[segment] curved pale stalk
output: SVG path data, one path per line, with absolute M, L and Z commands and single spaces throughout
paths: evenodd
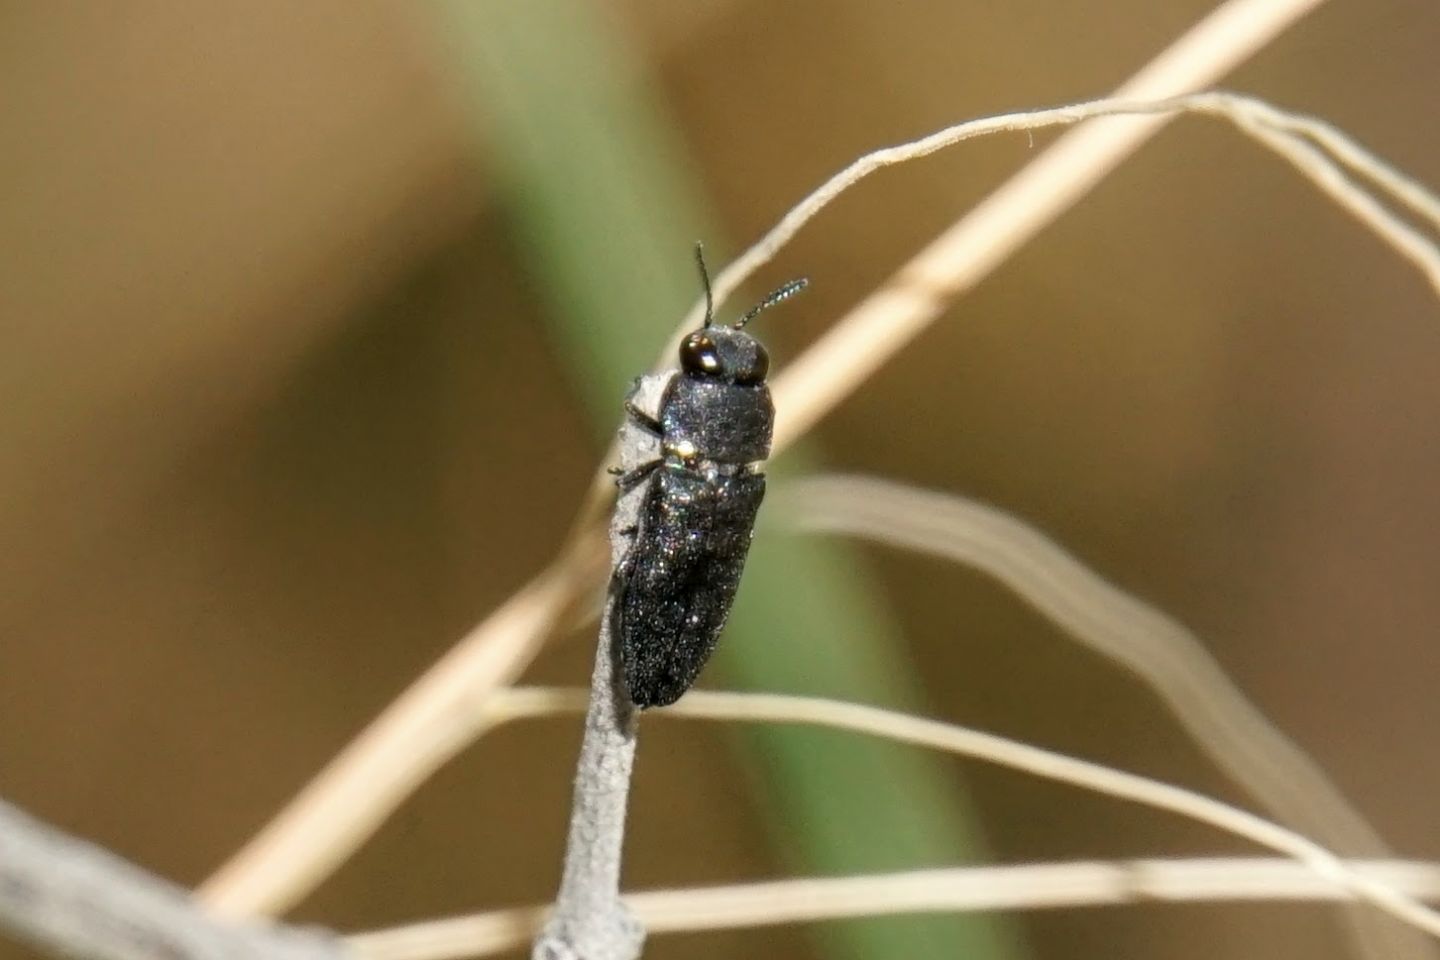
M 344 861 L 424 780 L 482 733 L 486 720 L 471 705 L 516 678 L 531 656 L 531 649 L 556 623 L 562 623 L 587 584 L 597 583 L 604 570 L 603 543 L 596 538 L 580 538 L 557 563 L 540 574 L 467 635 L 326 766 L 258 835 L 197 890 L 197 898 L 218 915 L 243 916 L 276 912 L 299 900 Z
M 1383 848 L 1383 841 L 1312 759 L 1252 705 L 1190 630 L 1169 616 L 1108 582 L 1037 530 L 1004 511 L 954 495 L 922 490 L 877 478 L 832 475 L 793 481 L 784 488 L 782 514 L 800 530 L 856 536 L 957 561 L 994 577 L 1076 641 L 1139 677 L 1162 701 L 1211 760 L 1281 820 L 1344 852 L 1368 855 Z
M 1278 858 L 1208 858 L 1064 862 L 936 869 L 840 877 L 808 878 L 698 888 L 634 892 L 624 896 L 628 906 L 651 934 L 749 928 L 895 914 L 1056 909 L 1164 902 L 1198 903 L 1343 901 L 1351 896 L 1345 889 L 1318 877 L 1301 864 Z M 545 918 L 547 907 L 537 905 L 423 922 L 352 935 L 345 940 L 360 960 L 460 960 L 493 955 L 519 948 L 529 941 Z M 1440 864 L 1406 861 L 1349 860 L 1346 868 L 1418 899 L 1440 900 Z
M 692 690 L 679 702 L 656 715 L 662 717 L 812 725 L 855 732 L 972 758 L 1189 818 L 1289 856 L 1321 883 L 1365 902 L 1432 936 L 1440 936 L 1440 914 L 1378 876 L 1351 868 L 1348 863 L 1302 835 L 1243 810 L 1186 789 L 972 729 L 859 704 L 808 697 Z M 518 688 L 497 693 L 482 711 L 492 724 L 585 711 L 589 693 L 576 688 Z M 498 928 L 517 929 L 530 922 L 530 914 L 506 912 L 483 923 L 487 937 Z M 625 902 L 644 924 L 633 896 Z

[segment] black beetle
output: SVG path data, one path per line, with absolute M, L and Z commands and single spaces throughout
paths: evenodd
M 660 440 L 660 456 L 617 477 L 623 491 L 645 482 L 629 547 L 616 570 L 612 590 L 618 645 L 626 689 L 632 702 L 642 708 L 672 704 L 690 687 L 713 651 L 731 607 L 751 541 L 754 521 L 765 490 L 765 477 L 758 467 L 769 455 L 775 413 L 765 380 L 770 364 L 764 346 L 742 328 L 762 311 L 794 295 L 807 285 L 806 279 L 791 280 L 765 298 L 730 327 L 714 325 L 712 293 L 699 243 L 695 254 L 706 296 L 705 324 L 682 341 L 679 351 L 680 369 L 665 388 L 655 418 L 627 400 L 625 410 L 634 423 Z

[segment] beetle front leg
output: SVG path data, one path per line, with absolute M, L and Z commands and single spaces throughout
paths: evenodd
M 639 408 L 632 401 L 627 400 L 624 405 L 625 411 L 636 426 L 658 438 L 663 438 L 663 426 L 657 419 Z

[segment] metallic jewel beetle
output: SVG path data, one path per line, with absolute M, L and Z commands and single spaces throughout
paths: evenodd
M 731 326 L 714 325 L 712 292 L 700 245 L 696 245 L 696 257 L 706 295 L 705 324 L 684 339 L 679 349 L 680 369 L 666 386 L 655 418 L 628 401 L 624 407 L 634 424 L 660 438 L 661 456 L 617 477 L 622 491 L 645 483 L 630 546 L 617 569 L 612 593 L 624 682 L 632 702 L 642 708 L 672 704 L 690 687 L 713 651 L 731 607 L 751 541 L 753 525 L 766 487 L 759 465 L 769 456 L 775 414 L 765 381 L 770 363 L 765 348 L 742 328 L 762 311 L 798 293 L 808 281 L 794 279 L 769 295 Z

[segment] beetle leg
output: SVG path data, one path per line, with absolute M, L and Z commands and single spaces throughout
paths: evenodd
M 639 408 L 628 399 L 623 407 L 635 425 L 657 437 L 663 437 L 663 427 L 658 420 Z
M 665 462 L 659 458 L 645 463 L 627 472 L 622 471 L 618 468 L 611 468 L 608 472 L 616 476 L 616 486 L 622 491 L 628 490 L 641 482 Z

